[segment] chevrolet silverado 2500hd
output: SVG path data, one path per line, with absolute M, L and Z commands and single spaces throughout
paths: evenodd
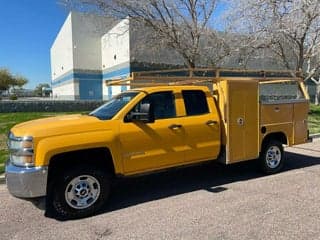
M 10 130 L 8 143 L 10 158 L 6 166 L 6 178 L 8 189 L 12 195 L 22 198 L 31 198 L 47 196 L 47 201 L 59 215 L 69 218 L 89 216 L 100 209 L 108 197 L 112 180 L 117 176 L 128 176 L 213 160 L 217 160 L 225 164 L 229 164 L 247 160 L 258 159 L 262 170 L 268 174 L 280 171 L 284 163 L 283 145 L 293 145 L 308 142 L 307 118 L 309 99 L 302 80 L 292 77 L 225 77 L 217 76 L 205 78 L 214 79 L 210 88 L 196 85 L 203 80 L 196 76 L 169 78 L 170 84 L 162 83 L 151 87 L 135 88 L 117 95 L 105 104 L 87 115 L 69 115 L 35 120 L 16 125 Z M 138 85 L 139 81 L 131 81 L 131 86 Z M 142 84 L 148 85 L 141 74 Z M 173 85 L 172 79 L 180 80 Z M 156 79 L 166 79 L 159 75 Z M 122 80 L 117 84 L 125 84 Z

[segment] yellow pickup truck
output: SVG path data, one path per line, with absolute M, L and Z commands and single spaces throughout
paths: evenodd
M 189 75 L 175 74 L 165 75 L 161 72 L 151 72 L 134 73 L 130 79 L 109 81 L 109 85 L 130 85 L 132 89 L 116 96 L 102 106 L 87 115 L 70 115 L 36 120 L 16 125 L 10 130 L 8 144 L 10 158 L 6 165 L 6 178 L 7 186 L 11 194 L 20 198 L 33 198 L 46 196 L 47 204 L 62 217 L 74 218 L 92 215 L 101 208 L 108 198 L 111 184 L 115 177 L 148 173 L 180 166 L 214 160 L 227 164 L 256 159 L 265 173 L 270 174 L 280 171 L 284 163 L 284 154 L 283 145 L 289 146 L 308 142 L 307 116 L 309 107 L 309 98 L 302 80 L 298 78 L 279 73 L 277 77 L 266 72 L 260 73 L 256 76 L 247 72 L 243 77 L 238 72 L 229 70 L 229 75 L 223 76 L 221 70 L 186 70 Z

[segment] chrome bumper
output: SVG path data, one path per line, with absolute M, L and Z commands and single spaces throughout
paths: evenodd
M 6 179 L 7 187 L 9 191 L 13 196 L 21 198 L 31 198 L 38 197 L 46 195 L 47 179 L 48 173 L 48 167 L 35 167 L 27 168 L 19 167 L 12 165 L 8 160 L 6 164 L 5 175 Z

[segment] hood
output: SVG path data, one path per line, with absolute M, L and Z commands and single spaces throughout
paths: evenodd
M 106 130 L 110 129 L 106 123 L 111 121 L 102 121 L 97 118 L 92 116 L 84 115 L 76 114 L 78 115 L 69 115 L 53 117 L 34 120 L 22 123 L 14 126 L 11 130 L 15 136 L 31 136 L 37 138 L 69 134 L 102 130 Z

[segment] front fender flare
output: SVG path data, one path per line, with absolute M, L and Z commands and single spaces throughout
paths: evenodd
M 101 131 L 97 132 L 90 132 L 73 134 L 54 136 L 42 139 L 37 143 L 35 151 L 35 166 L 48 166 L 50 161 L 53 156 L 60 154 L 74 151 L 81 150 L 96 148 L 108 148 L 111 154 L 116 174 L 117 173 L 122 172 L 123 167 L 122 165 L 122 161 L 120 161 L 120 156 L 118 149 L 116 138 L 110 131 Z

